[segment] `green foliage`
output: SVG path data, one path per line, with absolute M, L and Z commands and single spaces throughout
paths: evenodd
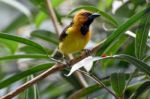
M 123 96 L 125 87 L 125 81 L 126 79 L 124 74 L 122 73 L 113 73 L 111 76 L 111 84 L 113 89 L 117 95 L 117 96 L 121 98 Z
M 52 43 L 56 45 L 57 43 L 58 45 L 58 40 L 56 39 L 57 37 L 55 34 L 49 31 L 41 30 L 36 30 L 35 32 L 34 30 L 31 34 L 31 36 L 36 37 L 49 42 L 50 43 Z
M 39 96 L 38 87 L 37 89 L 37 84 L 34 85 L 28 89 L 27 90 L 25 95 L 25 99 L 40 99 Z M 32 75 L 28 77 L 27 81 L 28 81 L 34 78 L 34 76 Z
M 149 33 L 150 25 L 150 12 L 148 13 L 146 13 L 142 18 L 140 22 L 139 27 L 136 34 L 135 50 L 136 57 L 140 59 L 143 59 L 144 55 L 145 57 L 145 52 L 147 44 L 146 45 L 148 36 Z
M 4 33 L 0 33 L 0 38 L 2 38 L 14 41 L 18 42 L 29 45 L 38 49 L 42 51 L 43 52 L 45 52 L 44 48 L 40 45 L 32 41 L 21 37 L 8 34 Z
M 150 81 L 147 81 L 145 82 L 141 85 L 140 86 L 135 92 L 136 93 L 132 93 L 134 94 L 129 98 L 132 99 L 136 99 L 143 93 L 150 88 Z
M 8 78 L 1 81 L 0 84 L 0 89 L 1 89 L 8 86 L 9 85 L 19 80 L 32 74 L 34 74 L 43 70 L 45 70 L 49 68 L 54 64 L 51 63 L 44 63 L 46 64 L 42 64 L 31 68 L 27 70 L 16 74 Z
M 98 13 L 102 16 L 96 19 L 92 26 L 92 41 L 97 44 L 101 44 L 100 47 L 101 47 L 94 56 L 103 56 L 100 60 L 100 65 L 97 61 L 94 65 L 93 70 L 89 73 L 83 74 L 84 79 L 88 85 L 87 87 L 83 87 L 82 80 L 79 80 L 76 74 L 69 77 L 65 76 L 68 74 L 68 68 L 53 74 L 30 87 L 23 93 L 19 94 L 15 99 L 56 99 L 60 98 L 67 99 L 87 99 L 85 98 L 94 99 L 114 99 L 114 96 L 120 99 L 149 99 L 150 85 L 150 68 L 149 63 L 150 57 L 149 53 L 150 49 L 149 45 L 150 21 L 150 4 L 148 0 L 128 0 L 127 2 L 115 0 L 69 0 L 49 0 L 54 9 L 54 13 L 56 14 L 56 18 L 60 27 L 64 27 L 71 22 L 72 15 L 81 9 L 85 9 L 94 12 Z M 6 94 L 14 89 L 15 89 L 14 84 L 18 86 L 29 81 L 40 74 L 48 69 L 52 68 L 56 61 L 49 58 L 49 54 L 50 56 L 58 46 L 59 42 L 58 38 L 55 32 L 52 18 L 49 16 L 53 16 L 47 11 L 49 10 L 46 3 L 46 0 L 36 0 L 14 1 L 10 2 L 6 0 L 1 0 L 0 3 L 8 9 L 1 11 L 1 6 L 0 7 L 1 16 L 5 15 L 6 11 L 12 11 L 16 14 L 13 14 L 17 16 L 11 19 L 11 16 L 4 18 L 6 20 L 0 20 L 1 24 L 0 29 L 0 93 L 2 90 L 2 93 Z M 126 34 L 127 31 L 130 31 L 137 36 L 133 37 Z M 122 5 L 115 10 L 114 8 L 115 2 Z M 79 53 L 74 53 L 74 57 L 78 57 Z M 96 76 L 98 79 L 92 78 L 91 74 Z M 4 87 L 7 91 L 7 93 L 3 90 Z M 3 24 L 3 21 L 9 24 Z M 30 34 L 30 35 L 26 37 L 26 34 Z M 85 76 L 86 75 L 90 76 L 90 78 Z M 113 94 L 109 93 L 112 92 Z

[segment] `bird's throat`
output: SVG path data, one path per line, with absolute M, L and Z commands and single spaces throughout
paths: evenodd
M 81 26 L 80 30 L 82 35 L 86 35 L 88 33 L 89 29 L 89 25 L 85 25 Z

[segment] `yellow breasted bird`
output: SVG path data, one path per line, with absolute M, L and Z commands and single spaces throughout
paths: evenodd
M 59 38 L 59 40 L 60 40 L 58 49 L 60 53 L 62 53 L 64 55 L 68 55 L 68 54 L 80 51 L 85 48 L 86 45 L 91 38 L 91 33 L 90 28 L 89 28 L 94 19 L 98 17 L 99 16 L 100 16 L 99 14 L 90 12 L 85 10 L 81 10 L 77 13 L 76 13 L 71 23 L 64 29 Z

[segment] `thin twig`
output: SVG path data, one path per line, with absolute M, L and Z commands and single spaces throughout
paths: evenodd
M 90 74 L 84 71 L 80 70 L 77 70 L 81 72 L 90 78 L 98 84 L 99 86 L 104 88 L 117 99 L 119 98 L 109 89 L 104 85 L 106 84 L 102 84 L 104 83 L 100 81 L 97 77 L 92 74 Z
M 119 98 L 109 89 L 105 86 L 106 85 L 102 83 L 101 80 L 98 79 L 95 75 L 91 74 L 92 77 L 96 80 L 98 80 L 96 81 L 100 83 L 98 84 L 102 84 L 100 85 L 104 88 L 117 99 Z
M 52 21 L 54 25 L 55 31 L 59 38 L 59 32 L 60 34 L 59 29 L 59 27 L 56 15 L 54 11 L 50 0 L 45 0 L 48 10 L 49 16 L 50 16 Z

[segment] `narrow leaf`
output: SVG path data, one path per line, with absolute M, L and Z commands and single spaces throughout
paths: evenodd
M 25 77 L 30 76 L 28 75 L 34 74 L 41 71 L 45 70 L 49 68 L 54 64 L 51 63 L 44 63 L 46 64 L 42 64 L 31 68 L 27 70 L 16 74 L 8 78 L 1 81 L 0 82 L 0 89 L 1 89 L 8 86 L 9 85 L 24 78 Z
M 134 15 L 124 23 L 120 26 L 117 28 L 117 30 L 112 33 L 103 44 L 104 45 L 100 45 L 103 46 L 105 48 L 111 43 L 116 41 L 114 40 L 119 40 L 115 37 L 118 37 L 125 34 L 123 33 L 126 32 L 131 26 L 137 22 L 138 22 L 138 20 L 142 17 L 147 13 L 148 13 L 148 12 L 150 8 L 150 6 L 147 7 L 147 8 L 141 11 Z
M 30 58 L 41 59 L 44 58 L 42 59 L 47 59 L 48 57 L 49 56 L 45 55 L 40 54 L 42 55 L 38 54 L 40 55 L 36 54 L 26 54 L 24 55 L 13 55 L 0 57 L 0 61 L 3 60 L 8 60 L 17 59 L 26 58 Z
M 143 59 L 144 57 L 145 52 L 146 48 L 147 44 L 146 46 L 147 42 L 148 35 L 150 28 L 150 12 L 146 14 L 144 15 L 146 16 L 143 16 L 140 22 L 138 29 L 136 33 L 135 46 L 135 54 L 138 59 Z
M 19 2 L 15 0 L 0 0 L 0 2 L 6 3 L 7 4 L 15 8 L 24 14 L 29 18 L 31 17 L 31 13 L 29 9 Z
M 80 98 L 85 96 L 89 96 L 88 95 L 98 91 L 99 90 L 100 90 L 104 87 L 101 86 L 100 88 L 100 86 L 96 84 L 97 85 L 93 85 L 86 88 L 83 88 L 77 91 L 70 96 L 69 99 L 76 99 L 77 97 Z M 107 81 L 103 81 L 103 83 L 107 86 L 111 85 L 110 84 L 110 82 L 108 79 Z
M 105 50 L 103 53 L 104 54 L 108 55 L 112 55 L 116 54 L 118 50 L 119 50 L 122 45 L 124 45 L 124 44 L 128 38 L 126 35 L 123 35 L 119 37 L 117 41 L 116 39 L 116 41 L 111 43 Z M 113 61 L 111 60 L 106 60 L 102 61 L 102 63 L 104 68 L 105 68 L 111 64 L 113 64 Z
M 136 67 L 141 71 L 145 73 L 150 76 L 150 66 L 145 63 L 142 61 L 132 56 L 124 54 L 118 54 L 120 55 L 109 56 L 102 59 L 102 60 L 105 59 L 121 59 L 125 60 L 130 63 L 134 65 Z
M 36 37 L 49 42 L 57 45 L 58 44 L 58 40 L 56 35 L 53 33 L 49 31 L 43 30 L 35 30 L 37 31 L 33 31 L 31 34 L 31 36 Z
M 150 81 L 147 81 L 145 82 L 141 85 L 140 86 L 135 92 L 135 94 L 134 92 L 130 98 L 131 99 L 138 99 L 139 96 L 147 90 L 150 89 Z
M 42 11 L 40 11 L 36 17 L 35 20 L 35 24 L 38 29 L 39 27 L 44 20 L 47 19 L 48 16 Z
M 24 46 L 19 49 L 21 53 L 22 52 L 23 52 L 27 54 L 45 54 L 45 52 L 41 51 L 41 50 L 31 46 L 26 45 Z M 48 51 L 50 52 L 47 51 L 49 50 L 45 49 L 47 53 L 51 53 L 52 53 L 52 50 Z M 31 49 L 32 49 L 32 50 L 31 51 Z
M 132 64 L 136 67 L 141 71 L 150 76 L 150 66 L 148 65 L 144 62 L 132 56 L 124 54 L 117 54 L 119 55 L 109 56 L 108 56 L 104 58 L 103 58 L 99 60 L 112 59 L 122 59 Z
M 125 86 L 125 82 L 126 78 L 125 74 L 121 73 L 115 73 L 111 75 L 111 83 L 113 90 L 114 90 L 118 97 L 122 97 L 124 92 Z
M 0 37 L 0 44 L 5 45 L 8 49 L 9 47 L 9 51 L 11 54 L 15 53 L 18 47 L 18 43 L 10 40 L 2 39 Z
M 18 42 L 29 45 L 38 49 L 41 50 L 41 51 L 46 53 L 43 47 L 40 45 L 28 39 L 23 38 L 18 36 L 10 35 L 11 34 L 1 33 L 0 31 L 0 38 L 2 38 L 14 41 Z
M 30 87 L 26 90 L 25 99 L 39 99 L 39 95 L 38 88 L 37 84 L 34 84 L 34 85 Z M 27 80 L 28 81 L 34 78 L 34 76 L 32 75 L 28 77 Z
M 8 25 L 8 26 L 3 29 L 2 32 L 4 33 L 8 33 L 19 28 L 20 27 L 28 23 L 29 23 L 29 21 L 27 17 L 24 15 L 22 14 L 20 15 L 16 18 L 9 24 Z

